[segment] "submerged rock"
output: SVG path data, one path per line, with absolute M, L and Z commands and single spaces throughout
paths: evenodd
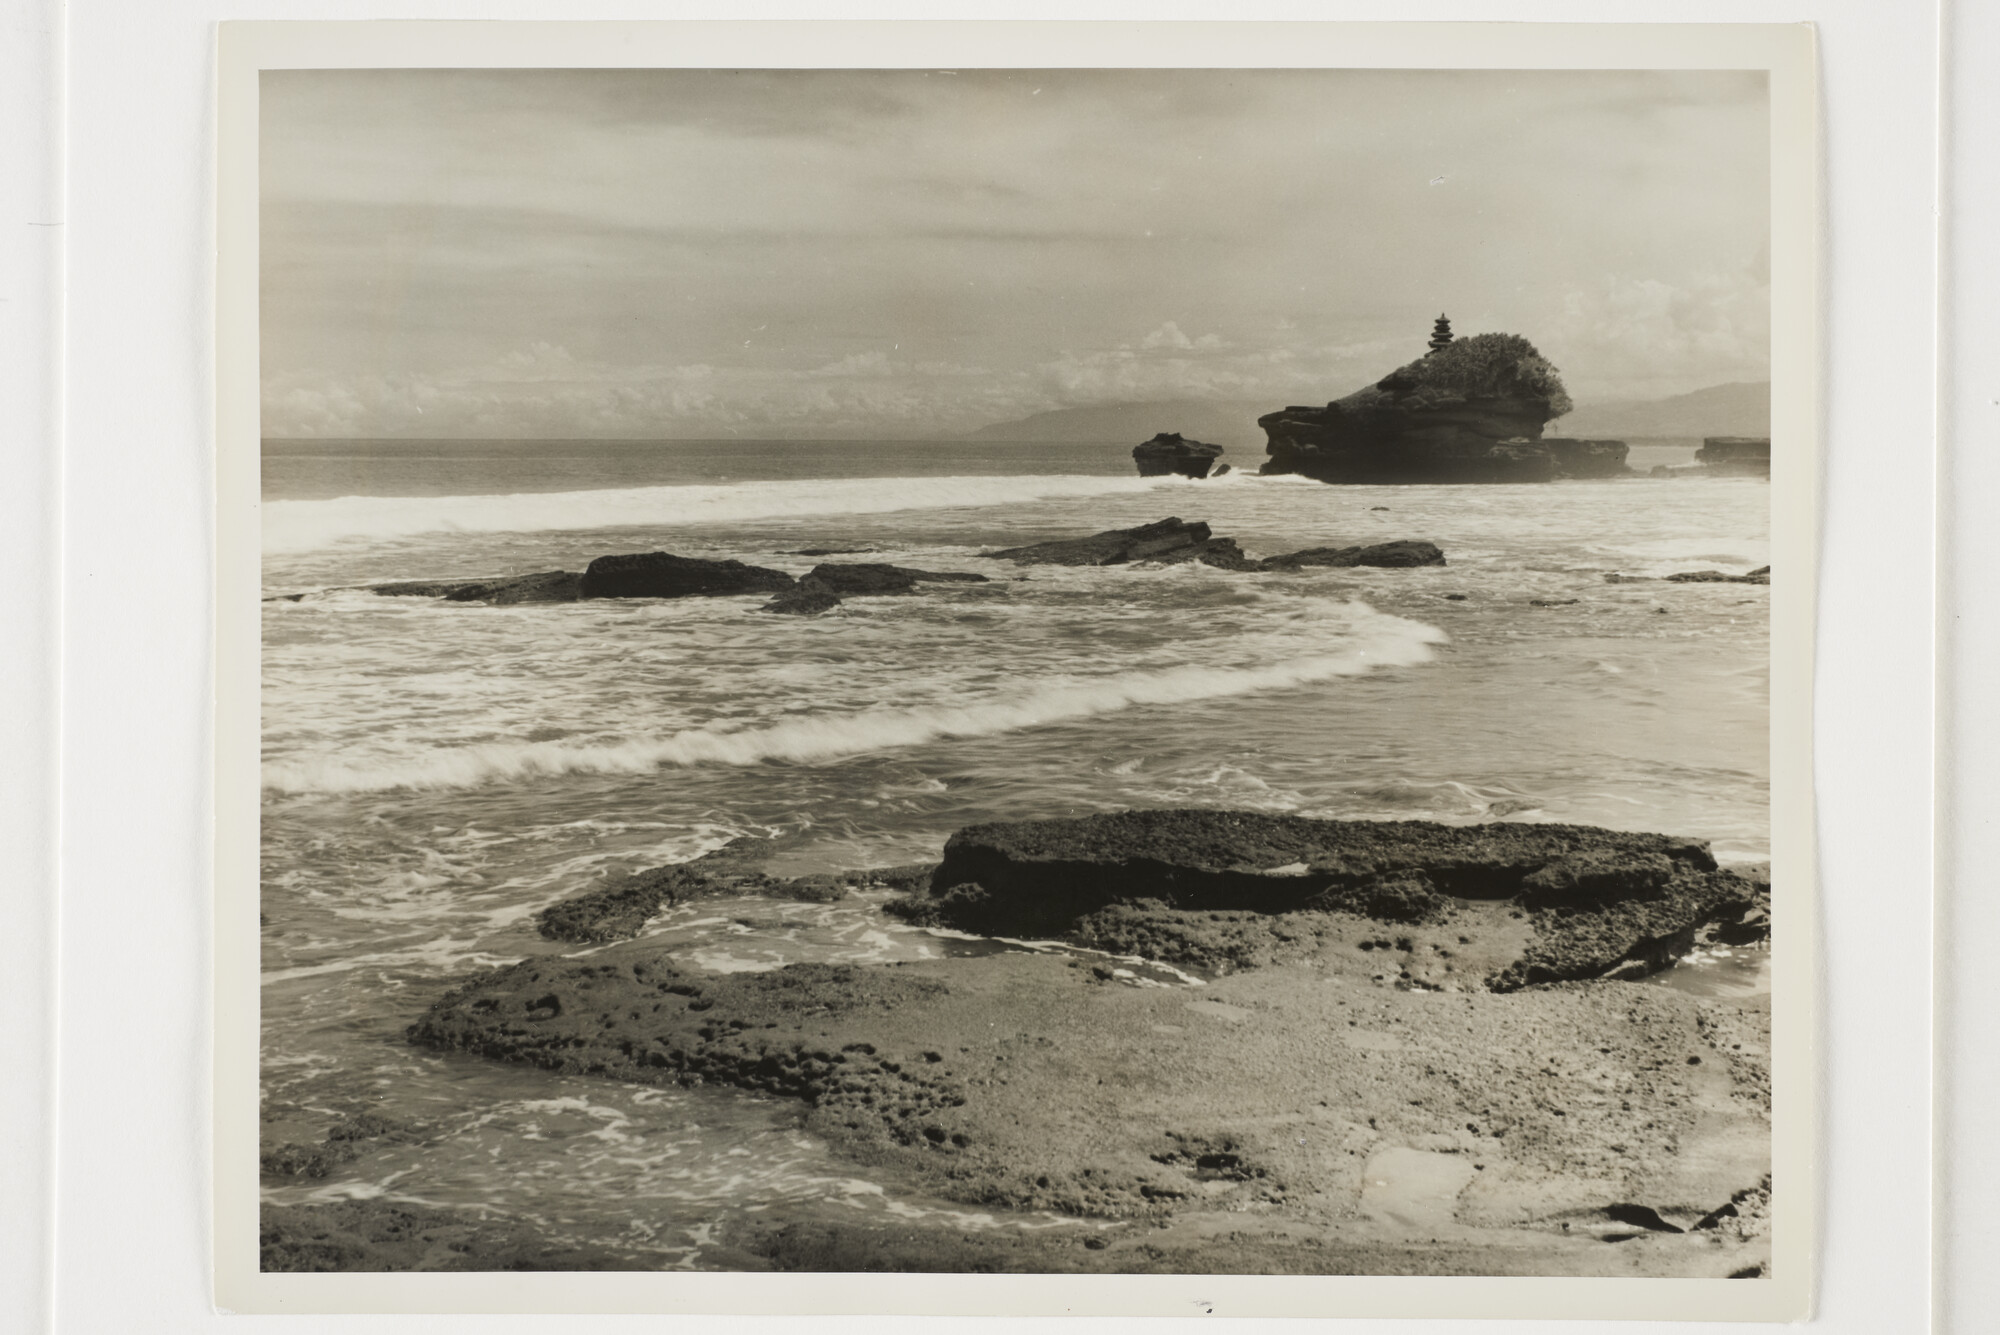
M 1216 460 L 1224 451 L 1221 446 L 1186 439 L 1177 433 L 1161 433 L 1134 448 L 1132 454 L 1141 476 L 1179 475 L 1197 479 L 1208 477 Z
M 791 575 L 778 570 L 747 565 L 737 560 L 710 560 L 682 557 L 664 552 L 604 556 L 591 561 L 582 575 L 580 594 L 584 598 L 673 598 L 695 596 L 727 596 L 756 593 L 773 593 L 791 589 L 796 582 Z
M 817 580 L 839 596 L 881 596 L 915 592 L 918 584 L 928 582 L 988 583 L 987 575 L 968 572 L 938 572 L 878 563 L 821 563 L 804 578 Z
M 809 616 L 820 615 L 841 605 L 841 597 L 823 581 L 809 575 L 791 589 L 781 593 L 757 610 L 764 612 L 787 615 Z
M 1709 570 L 1676 573 L 1661 577 L 1627 575 L 1616 572 L 1607 573 L 1602 577 L 1607 584 L 1622 584 L 1644 582 L 1707 583 L 1726 583 L 1768 585 L 1770 581 L 1770 566 L 1764 566 L 1741 575 L 1729 575 L 1719 571 Z
M 1316 566 L 1372 566 L 1396 568 L 1446 564 L 1442 551 L 1433 543 L 1413 540 L 1341 548 L 1319 547 L 1261 560 L 1247 556 L 1235 539 L 1214 537 L 1207 523 L 1170 518 L 1137 528 L 1107 531 L 1083 538 L 1062 540 L 984 553 L 984 557 L 1011 560 L 1021 564 L 1110 565 L 1133 563 L 1173 564 L 1195 561 L 1222 569 L 1241 572 L 1283 571 Z
M 579 600 L 581 577 L 574 571 L 549 571 L 482 581 L 407 581 L 368 586 L 370 591 L 381 596 L 428 597 L 460 602 L 483 602 L 495 605 L 534 603 L 573 602 Z
M 1320 547 L 1264 559 L 1258 567 L 1265 570 L 1289 570 L 1310 567 L 1357 567 L 1405 568 L 1446 565 L 1442 550 L 1428 541 L 1399 540 L 1382 544 L 1336 548 Z
M 765 870 L 767 861 L 785 847 L 785 841 L 744 835 L 693 859 L 615 878 L 552 904 L 535 915 L 539 931 L 545 939 L 591 944 L 620 940 L 637 935 L 648 920 L 666 909 L 694 900 L 733 895 L 755 895 L 811 902 L 831 902 L 843 897 L 850 888 L 877 887 L 908 893 L 927 883 L 934 864 L 909 865 L 794 878 L 774 877 Z
M 1200 548 L 1211 539 L 1211 528 L 1200 520 L 1191 523 L 1173 517 L 1131 529 L 1110 530 L 1082 538 L 1067 539 L 981 553 L 984 558 L 1011 560 L 1020 564 L 1053 564 L 1077 566 L 1115 565 L 1162 558 Z
M 802 578 L 796 586 L 765 605 L 760 610 L 779 614 L 816 615 L 838 606 L 842 598 L 854 596 L 888 596 L 915 593 L 924 582 L 986 583 L 988 576 L 967 572 L 937 572 L 880 563 L 822 563 Z
M 1665 577 L 1666 581 L 1681 583 L 1730 583 L 1768 585 L 1770 581 L 1770 566 L 1765 566 L 1742 575 L 1731 576 L 1719 571 L 1709 570 L 1675 573 Z

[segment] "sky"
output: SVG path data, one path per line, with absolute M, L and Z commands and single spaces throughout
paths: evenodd
M 1768 378 L 1768 125 L 1764 75 L 1752 72 L 1255 70 L 533 71 L 267 71 L 262 77 L 262 382 L 266 437 L 774 438 L 947 436 L 1050 409 L 1179 397 L 1317 404 L 1347 394 L 1420 354 L 1440 311 L 1461 335 L 1498 330 L 1525 335 L 1558 367 L 1578 405 Z

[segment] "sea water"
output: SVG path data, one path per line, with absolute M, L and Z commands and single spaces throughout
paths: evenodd
M 1127 445 L 895 442 L 310 442 L 265 448 L 264 586 L 263 612 L 263 1095 L 268 1139 L 314 1139 L 332 1115 L 364 1108 L 430 1127 L 429 1144 L 376 1150 L 325 1180 L 269 1179 L 266 1198 L 280 1203 L 380 1195 L 527 1218 L 558 1236 L 624 1247 L 650 1265 L 698 1265 L 731 1218 L 779 1210 L 936 1217 L 967 1227 L 1074 1226 L 1052 1219 L 999 1219 L 923 1197 L 879 1170 L 860 1175 L 799 1128 L 796 1108 L 721 1090 L 662 1090 L 563 1077 L 410 1048 L 401 1031 L 459 976 L 563 947 L 536 935 L 533 913 L 610 875 L 692 857 L 742 834 L 799 834 L 784 871 L 860 868 L 928 860 L 964 824 L 1159 806 L 1229 807 L 1327 817 L 1574 822 L 1706 838 L 1725 862 L 1768 857 L 1768 588 L 1742 584 L 1606 583 L 1605 573 L 1742 572 L 1768 563 L 1768 483 L 1747 478 L 1624 479 L 1513 486 L 1340 487 L 1240 471 L 1205 481 L 1136 478 Z M 852 599 L 817 619 L 761 614 L 761 597 L 499 607 L 372 595 L 366 583 L 581 569 L 593 556 L 657 550 L 804 572 L 822 558 L 982 572 L 989 583 L 928 585 L 916 596 Z M 829 906 L 712 900 L 664 914 L 648 931 L 704 969 L 769 968 L 796 961 L 882 961 L 1015 947 L 911 930 L 864 897 Z M 1071 568 L 988 562 L 978 552 L 1172 517 L 1205 521 L 1253 555 L 1411 538 L 1439 543 L 1447 566 L 1237 575 L 1203 566 Z M 1754 952 L 1675 971 L 1674 985 L 1725 995 L 1759 987 Z M 1688 461 L 1691 442 L 1634 448 L 1636 466 Z

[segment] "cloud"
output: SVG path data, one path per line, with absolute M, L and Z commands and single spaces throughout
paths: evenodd
M 1641 397 L 1730 380 L 1750 380 L 1769 375 L 1770 299 L 1768 280 L 1754 263 L 1734 272 L 1700 271 L 1673 279 L 1611 275 L 1591 287 L 1573 286 L 1566 290 L 1541 346 L 1557 365 L 1579 367 L 1572 389 L 1597 387 L 1608 396 Z

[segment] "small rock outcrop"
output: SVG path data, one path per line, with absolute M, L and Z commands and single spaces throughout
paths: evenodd
M 580 599 L 581 578 L 575 571 L 550 571 L 491 580 L 455 582 L 449 581 L 408 581 L 369 586 L 371 591 L 381 596 L 430 597 L 459 602 L 482 602 L 495 605 L 532 603 L 573 602 Z
M 881 887 L 907 893 L 928 883 L 934 864 L 916 864 L 787 879 L 767 873 L 766 864 L 782 847 L 782 841 L 744 835 L 694 859 L 617 877 L 556 902 L 535 915 L 540 935 L 549 940 L 595 944 L 626 939 L 638 934 L 650 918 L 670 907 L 693 900 L 723 896 L 752 895 L 811 902 L 832 902 L 844 897 L 849 887 Z
M 1550 481 L 1558 478 L 1616 476 L 1626 472 L 1622 442 L 1542 440 L 1545 425 L 1571 408 L 1558 373 L 1525 338 L 1507 334 L 1483 334 L 1449 341 L 1370 386 L 1322 407 L 1286 407 L 1258 419 L 1268 438 L 1264 474 L 1299 474 L 1334 483 L 1481 483 Z
M 664 552 L 605 556 L 591 561 L 582 575 L 580 593 L 582 598 L 668 598 L 774 593 L 791 589 L 797 581 L 784 571 L 747 565 L 737 560 L 716 561 L 678 556 Z
M 1770 584 L 1770 566 L 1764 566 L 1741 575 L 1731 575 L 1715 570 L 1680 572 L 1659 577 L 1626 575 L 1618 572 L 1607 573 L 1603 577 L 1606 583 L 1621 584 L 1644 582 L 1705 583 L 1724 583 L 1766 585 Z
M 1210 526 L 1198 520 L 1191 523 L 1173 517 L 1131 529 L 1111 530 L 1081 538 L 1060 540 L 982 553 L 985 558 L 1010 560 L 1022 564 L 1052 564 L 1076 566 L 1102 566 L 1161 559 L 1178 554 L 1181 559 L 1193 559 L 1211 538 Z
M 1248 557 L 1234 539 L 1214 537 L 1208 524 L 1171 518 L 1133 529 L 1112 530 L 1082 538 L 1062 540 L 984 553 L 985 557 L 1011 560 L 1021 564 L 1114 565 L 1141 562 L 1170 565 L 1194 560 L 1221 569 L 1247 573 L 1294 570 L 1310 567 L 1370 566 L 1392 568 L 1445 565 L 1444 555 L 1433 542 L 1404 540 L 1366 546 L 1319 547 L 1262 559 Z
M 1353 567 L 1406 568 L 1446 565 L 1442 550 L 1430 541 L 1398 540 L 1392 542 L 1367 546 L 1321 547 L 1268 558 L 1259 563 L 1259 569 L 1275 571 L 1317 567 Z
M 1141 476 L 1179 475 L 1197 479 L 1208 477 L 1216 460 L 1224 451 L 1221 446 L 1186 439 L 1178 433 L 1161 433 L 1134 448 L 1132 454 Z
M 1703 446 L 1696 452 L 1696 459 L 1709 474 L 1732 476 L 1759 476 L 1768 478 L 1770 474 L 1770 439 L 1766 437 L 1743 437 L 1720 436 L 1705 438 Z
M 927 582 L 988 583 L 987 575 L 969 572 L 938 572 L 879 563 L 821 563 L 804 578 L 819 581 L 838 596 L 875 596 L 905 594 L 917 591 L 917 585 Z
M 986 583 L 988 576 L 969 572 L 936 572 L 881 563 L 822 563 L 801 579 L 795 587 L 778 596 L 759 610 L 790 615 L 816 615 L 838 606 L 842 598 L 854 596 L 892 596 L 917 592 L 919 585 L 927 582 Z

